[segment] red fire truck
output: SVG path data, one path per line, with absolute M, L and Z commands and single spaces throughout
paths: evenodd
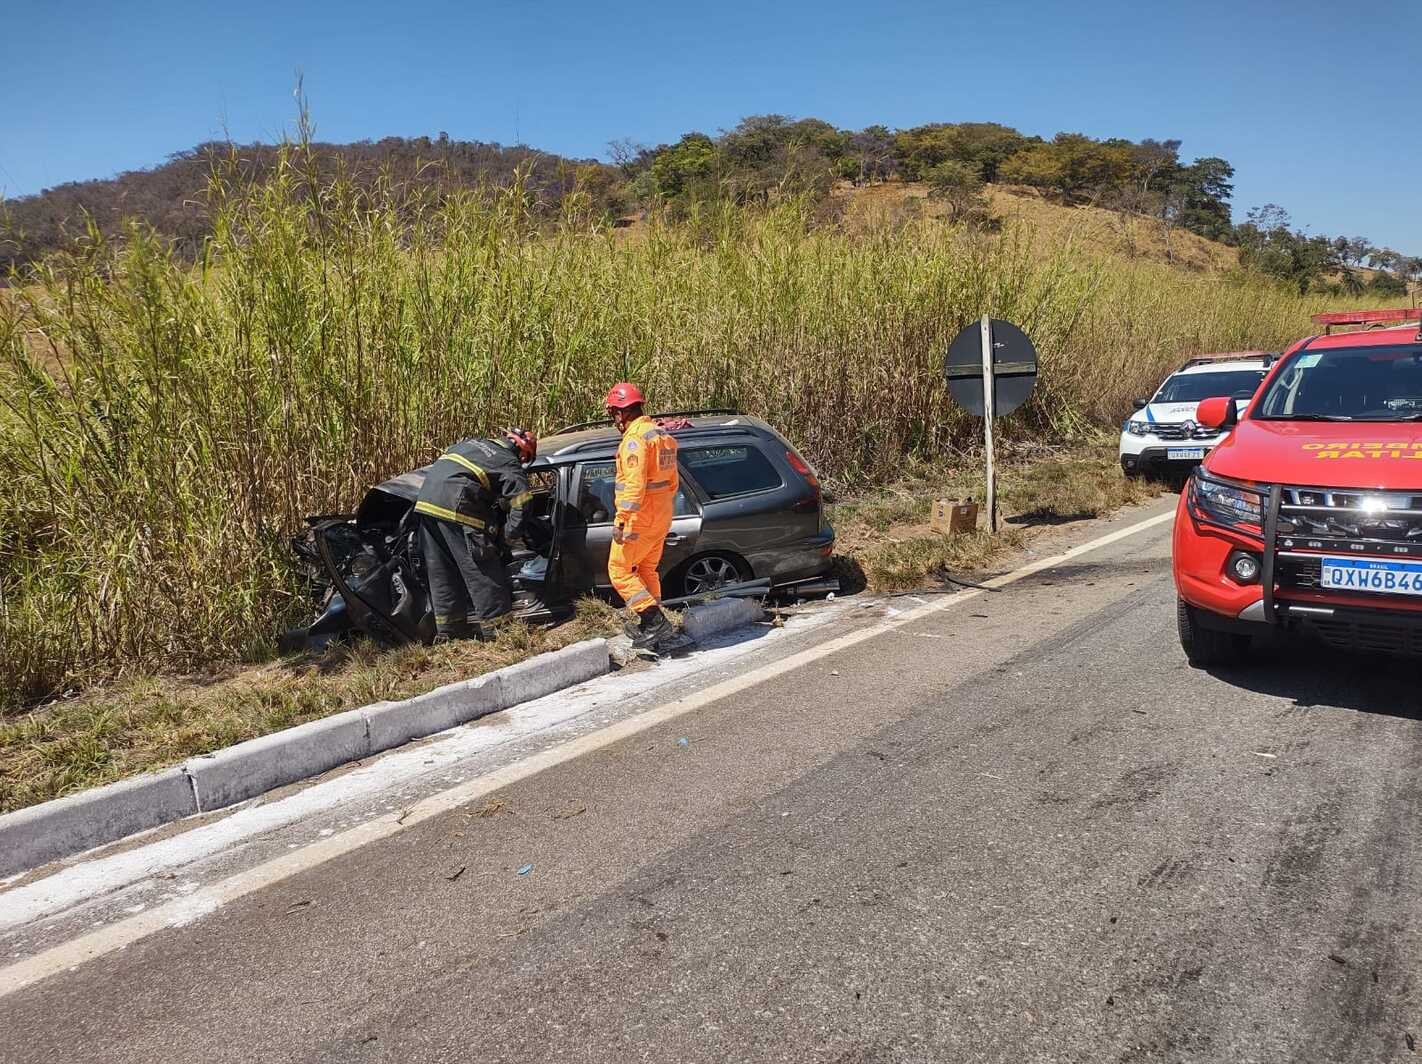
M 1199 403 L 1195 421 L 1229 432 L 1192 476 L 1181 495 L 1174 527 L 1173 557 L 1179 636 L 1191 664 L 1203 666 L 1246 660 L 1252 636 L 1273 628 L 1318 636 L 1330 644 L 1355 649 L 1422 655 L 1422 323 L 1422 308 L 1315 316 L 1323 331 L 1285 350 L 1242 413 L 1230 396 L 1211 398 Z

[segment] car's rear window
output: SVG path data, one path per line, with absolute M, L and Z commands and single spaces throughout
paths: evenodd
M 1180 402 L 1196 402 L 1219 396 L 1228 396 L 1237 399 L 1247 399 L 1253 395 L 1266 373 L 1261 369 L 1241 370 L 1174 374 L 1166 380 L 1153 400 L 1157 403 Z
M 681 461 L 710 499 L 719 499 L 777 488 L 783 484 L 782 477 L 769 460 L 756 447 L 742 445 L 681 450 Z

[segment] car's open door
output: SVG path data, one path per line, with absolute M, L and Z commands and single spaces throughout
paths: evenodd
M 535 504 L 527 518 L 533 528 L 542 529 L 534 537 L 537 550 L 517 553 L 509 567 L 514 587 L 514 605 L 516 616 L 529 623 L 555 623 L 567 619 L 574 612 L 573 597 L 564 567 L 563 530 L 567 521 L 568 469 L 536 465 L 529 470 L 530 487 L 535 497 Z

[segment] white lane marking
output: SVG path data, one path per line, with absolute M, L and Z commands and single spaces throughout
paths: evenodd
M 404 786 L 418 786 L 455 769 L 467 759 L 564 724 L 610 705 L 730 662 L 778 640 L 811 631 L 848 612 L 847 604 L 792 617 L 785 628 L 771 629 L 749 639 L 742 633 L 714 638 L 694 657 L 664 662 L 655 670 L 624 676 L 611 675 L 504 711 L 476 726 L 461 725 L 416 746 L 390 752 L 336 778 L 316 783 L 282 799 L 243 806 L 220 820 L 111 855 L 76 862 L 30 884 L 0 892 L 0 933 L 113 893 L 159 874 L 179 869 L 205 857 L 230 850 L 243 841 Z
M 277 857 L 181 898 L 68 941 L 0 970 L 0 997 L 5 997 L 49 977 L 121 949 L 165 928 L 185 925 L 229 903 L 374 842 L 387 838 L 556 766 L 601 749 L 812 662 L 903 627 L 985 593 L 972 588 L 952 594 L 868 627 L 836 638 L 559 745 L 418 802 L 403 813 L 376 819 Z M 986 588 L 1006 586 L 1174 519 L 1171 510 L 983 583 Z

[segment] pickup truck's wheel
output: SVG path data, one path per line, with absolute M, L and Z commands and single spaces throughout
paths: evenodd
M 1219 631 L 1199 624 L 1198 610 L 1177 597 L 1177 624 L 1180 642 L 1191 665 L 1200 668 L 1236 664 L 1243 660 L 1249 650 L 1251 639 L 1249 635 Z
M 669 579 L 675 597 L 702 594 L 726 585 L 742 582 L 751 579 L 751 570 L 747 563 L 736 555 L 718 552 L 695 556 L 676 570 Z

